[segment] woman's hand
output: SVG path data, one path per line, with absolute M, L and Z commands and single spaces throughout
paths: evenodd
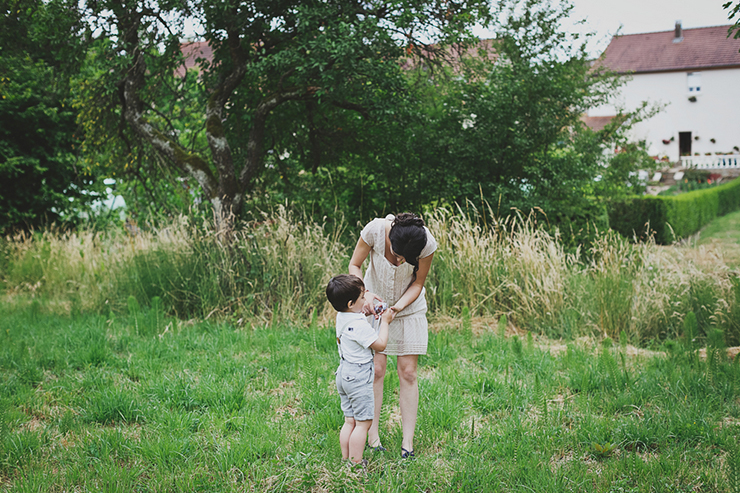
M 380 297 L 369 291 L 366 291 L 364 298 L 365 298 L 365 302 L 363 306 L 362 313 L 365 315 L 374 315 L 376 319 L 380 316 L 375 312 L 375 301 L 383 302 L 383 301 Z

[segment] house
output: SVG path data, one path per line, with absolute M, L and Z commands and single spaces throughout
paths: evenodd
M 740 39 L 727 38 L 729 25 L 684 30 L 678 21 L 674 30 L 668 31 L 614 36 L 598 63 L 628 78 L 611 104 L 591 109 L 583 120 L 588 124 L 595 127 L 616 114 L 618 108 L 628 111 L 637 109 L 644 100 L 663 107 L 656 116 L 634 125 L 632 139 L 646 141 L 650 154 L 681 166 L 713 169 L 733 163 L 740 168 Z

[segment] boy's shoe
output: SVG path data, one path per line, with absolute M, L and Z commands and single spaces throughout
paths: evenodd
M 415 458 L 414 452 L 413 450 L 409 451 L 404 448 L 402 448 L 402 452 L 401 457 L 403 459 L 411 459 Z

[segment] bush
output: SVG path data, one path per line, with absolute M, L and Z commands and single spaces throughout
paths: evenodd
M 653 234 L 656 242 L 663 244 L 668 244 L 675 240 L 691 235 L 718 216 L 740 209 L 740 180 L 734 180 L 730 183 L 709 189 L 699 190 L 671 197 L 655 196 L 632 197 L 612 202 L 609 209 L 610 227 L 627 237 L 636 236 L 642 240 L 645 235 Z
M 656 241 L 663 244 L 666 238 L 671 238 L 670 229 L 666 227 L 667 204 L 663 197 L 643 196 L 645 197 L 629 197 L 625 199 L 612 202 L 609 208 L 610 228 L 629 238 L 635 236 L 643 241 L 649 232 L 653 233 Z

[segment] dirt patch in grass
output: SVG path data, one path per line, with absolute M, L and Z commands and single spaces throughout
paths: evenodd
M 303 413 L 300 409 L 300 402 L 295 398 L 292 402 L 279 407 L 275 411 L 275 419 L 274 417 L 273 422 L 279 421 L 287 416 L 293 419 L 303 417 Z
M 39 431 L 44 429 L 45 425 L 43 421 L 38 416 L 33 416 L 31 420 L 27 422 L 22 425 L 22 429 L 33 432 Z
M 566 465 L 574 460 L 575 456 L 572 450 L 568 450 L 559 452 L 552 456 L 549 462 L 551 471 L 554 473 L 559 469 L 565 465 Z
M 628 344 L 625 348 L 625 352 L 626 356 L 635 357 L 648 357 L 665 356 L 665 352 L 659 351 L 655 351 L 639 348 Z M 553 356 L 557 356 L 567 351 L 567 345 L 560 342 L 556 342 L 548 343 L 546 340 L 539 338 L 539 345 L 540 349 L 549 351 Z M 578 339 L 574 342 L 577 345 L 595 348 L 598 347 L 598 341 L 589 337 L 583 337 Z
M 719 423 L 719 427 L 722 428 L 740 426 L 740 419 L 731 417 L 724 417 Z
M 429 330 L 434 333 L 438 333 L 447 330 L 462 330 L 463 326 L 463 321 L 461 317 L 454 317 L 443 315 L 437 315 L 429 322 Z M 472 317 L 470 320 L 470 328 L 473 335 L 478 336 L 488 333 L 498 333 L 498 318 L 490 317 Z M 508 337 L 515 335 L 521 336 L 526 335 L 526 331 L 519 329 L 509 320 L 504 334 Z
M 729 359 L 734 359 L 740 352 L 740 345 L 735 347 L 731 347 L 726 349 L 726 354 Z M 701 359 L 706 359 L 707 355 L 707 348 L 703 348 L 699 350 L 699 355 Z
M 384 420 L 381 415 L 381 425 L 384 421 L 384 425 L 387 431 L 389 431 L 396 426 L 401 427 L 402 417 L 400 412 L 400 408 L 398 405 L 394 405 L 388 413 L 388 417 Z M 384 401 L 384 408 L 386 404 Z
M 279 384 L 277 388 L 271 389 L 269 392 L 270 395 L 276 395 L 281 396 L 285 394 L 285 389 L 288 388 L 293 388 L 295 385 L 295 381 L 284 381 Z
M 473 317 L 470 322 L 471 332 L 477 337 L 487 333 L 498 333 L 498 319 L 493 317 Z M 532 334 L 535 346 L 544 351 L 548 351 L 552 356 L 558 356 L 566 352 L 568 345 L 561 340 L 551 340 L 539 335 Z M 460 318 L 445 316 L 439 316 L 429 323 L 429 330 L 435 334 L 446 330 L 461 330 L 463 322 Z M 658 356 L 665 356 L 666 352 L 644 349 L 628 344 L 625 348 L 625 355 L 631 357 L 639 357 L 650 358 Z M 582 348 L 600 348 L 600 341 L 593 337 L 583 335 L 570 343 Z M 505 333 L 505 337 L 527 337 L 527 331 L 518 328 L 512 323 L 508 323 Z M 740 348 L 728 348 L 728 355 L 734 358 Z

